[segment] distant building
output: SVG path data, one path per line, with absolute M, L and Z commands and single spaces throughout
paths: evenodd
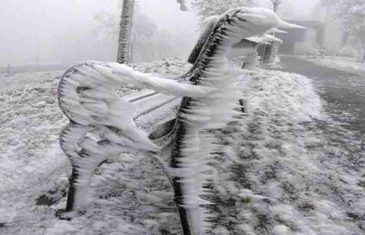
M 277 37 L 283 40 L 283 44 L 279 47 L 279 53 L 284 54 L 305 54 L 309 53 L 313 50 L 322 50 L 328 54 L 336 54 L 343 46 L 343 33 L 338 22 L 336 21 L 335 10 L 331 7 L 323 7 L 320 5 L 316 5 L 313 10 L 313 13 L 302 17 L 300 19 L 296 19 L 294 15 L 290 14 L 286 14 L 287 21 L 304 26 L 307 29 L 292 29 L 286 30 L 289 34 L 277 34 Z
M 309 48 L 316 46 L 319 47 L 324 44 L 324 24 L 319 21 L 298 21 L 288 20 L 289 22 L 297 24 L 306 27 L 306 29 L 286 29 L 287 34 L 276 34 L 277 37 L 283 40 L 283 44 L 280 46 L 279 51 L 280 54 L 302 54 L 307 52 Z

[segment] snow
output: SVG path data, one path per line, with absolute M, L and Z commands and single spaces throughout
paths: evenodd
M 219 216 L 213 223 L 213 234 L 364 234 L 363 212 L 365 208 L 364 175 L 364 153 L 361 149 L 361 143 L 355 133 L 347 130 L 326 109 L 327 105 L 320 99 L 310 80 L 300 75 L 258 69 L 249 73 L 243 93 L 248 105 L 248 112 L 241 121 L 215 133 L 219 141 L 225 143 L 212 165 L 215 171 L 214 192 L 210 199 L 217 204 L 214 210 Z M 60 72 L 18 74 L 8 78 L 1 78 L 0 97 L 1 102 L 0 165 L 0 234 L 181 234 L 179 220 L 173 202 L 173 195 L 164 168 L 149 155 L 125 155 L 111 163 L 103 165 L 92 179 L 91 196 L 87 209 L 70 221 L 63 221 L 55 217 L 56 210 L 65 208 L 66 200 L 67 178 L 70 174 L 70 164 L 58 146 L 58 136 L 67 119 L 62 114 L 57 104 L 56 93 Z M 190 66 L 178 61 L 164 61 L 135 66 L 139 71 L 172 74 L 180 74 Z M 53 200 L 49 205 L 44 204 L 37 205 L 37 200 L 42 194 Z M 167 162 L 168 149 L 158 157 Z
M 45 208 L 34 207 L 36 198 L 51 189 L 56 190 L 66 186 L 69 163 L 58 146 L 58 133 L 61 127 L 66 123 L 66 119 L 60 112 L 57 106 L 56 87 L 59 80 L 55 78 L 61 72 L 48 72 L 46 73 L 24 73 L 1 79 L 0 98 L 2 102 L 1 110 L 0 157 L 1 161 L 0 168 L 0 192 L 1 196 L 0 205 L 1 210 L 0 223 L 4 223 L 5 228 L 0 228 L 7 231 L 7 226 L 25 227 L 34 222 L 33 218 L 37 218 L 37 225 L 29 227 L 33 234 L 43 230 L 40 222 L 50 216 L 50 211 Z
M 363 62 L 359 62 L 357 59 L 350 57 L 327 56 L 321 57 L 304 57 L 304 56 L 300 58 L 302 58 L 317 64 L 327 67 L 346 72 L 346 73 L 358 75 L 363 76 L 365 76 L 365 65 Z
M 248 118 L 244 120 L 240 129 L 232 137 L 222 136 L 235 150 L 225 157 L 233 156 L 230 163 L 226 158 L 220 162 L 222 171 L 230 166 L 232 183 L 227 186 L 227 181 L 222 181 L 220 191 L 227 192 L 224 198 L 218 198 L 222 208 L 232 216 L 232 222 L 238 215 L 244 215 L 241 221 L 242 225 L 234 222 L 232 229 L 238 234 L 242 230 L 259 234 L 359 234 L 363 233 L 359 227 L 363 226 L 361 220 L 352 220 L 347 216 L 352 213 L 360 215 L 364 207 L 363 200 L 364 190 L 356 185 L 362 180 L 363 154 L 356 135 L 340 127 L 339 123 L 334 122 L 321 108 L 324 104 L 316 94 L 310 81 L 305 77 L 293 74 L 263 71 L 254 76 L 247 90 L 247 98 L 249 106 Z M 344 134 L 353 147 L 332 140 Z M 337 177 L 341 175 L 353 179 L 345 183 Z M 353 156 L 357 165 L 347 165 Z M 356 201 L 356 206 L 348 206 L 347 201 Z M 236 201 L 235 206 L 229 206 L 229 200 Z

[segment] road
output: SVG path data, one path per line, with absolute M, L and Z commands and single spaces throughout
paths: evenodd
M 332 114 L 335 114 L 334 117 L 347 124 L 347 128 L 359 132 L 360 136 L 364 137 L 365 131 L 365 75 L 361 76 L 362 75 L 351 74 L 319 65 L 294 57 L 287 57 L 283 56 L 281 59 L 283 67 L 281 71 L 296 73 L 306 76 L 312 79 L 317 89 L 319 89 L 321 96 L 327 103 L 326 111 Z
M 358 202 L 363 201 L 365 189 L 365 176 L 364 172 L 365 166 L 365 75 L 351 74 L 312 63 L 296 57 L 281 57 L 282 65 L 282 71 L 296 73 L 300 74 L 312 79 L 314 86 L 319 92 L 324 104 L 324 110 L 327 115 L 326 119 L 316 121 L 312 129 L 318 131 L 318 135 L 322 140 L 322 145 L 317 146 L 316 150 L 320 153 L 313 158 L 318 161 L 314 164 L 322 170 L 320 171 L 329 174 L 320 180 L 322 188 L 326 188 L 328 198 L 335 203 L 337 208 L 342 208 L 347 218 L 343 221 L 352 221 L 344 227 L 353 228 L 352 232 L 344 232 L 337 231 L 329 234 L 364 234 L 365 228 L 365 217 L 364 210 Z M 339 181 L 335 184 L 339 186 L 333 187 L 331 179 L 338 176 Z M 307 151 L 312 152 L 311 147 Z M 328 183 L 323 183 L 329 179 Z M 350 179 L 346 182 L 345 178 Z M 354 215 L 351 213 L 357 211 Z M 320 177 L 319 175 L 312 178 Z

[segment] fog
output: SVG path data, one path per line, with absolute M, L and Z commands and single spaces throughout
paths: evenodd
M 365 0 L 325 0 L 185 0 L 190 10 L 181 12 L 178 0 L 135 0 L 136 6 L 128 5 L 128 13 L 120 24 L 122 0 L 0 0 L 0 235 L 135 234 L 233 234 L 285 235 L 290 234 L 329 234 L 334 235 L 365 234 Z M 282 3 L 276 9 L 282 22 L 267 10 L 242 8 L 222 13 L 230 6 L 246 2 L 254 6 L 273 9 L 273 1 Z M 197 11 L 205 16 L 222 12 L 221 18 L 202 24 L 203 18 Z M 203 1 L 206 5 L 194 10 L 190 1 Z M 116 64 L 118 41 L 121 48 L 118 62 L 127 64 Z M 276 26 L 285 31 L 266 31 Z M 124 35 L 131 32 L 131 41 Z M 132 10 L 135 17 L 131 28 Z
M 102 40 L 96 29 L 94 16 L 101 12 L 109 12 L 115 15 L 119 15 L 118 0 L 26 0 L 1 0 L 0 7 L 0 67 L 8 65 L 43 64 L 67 64 L 87 59 L 108 60 L 115 60 L 116 40 Z M 192 46 L 198 35 L 198 20 L 192 11 L 182 12 L 175 0 L 137 0 L 141 12 L 151 18 L 158 27 L 159 32 L 169 32 L 176 38 L 185 39 L 181 42 L 177 43 L 176 48 L 188 53 L 188 49 Z M 288 14 L 297 8 L 300 14 L 291 17 L 301 17 L 305 14 L 309 15 L 317 1 L 288 0 L 282 10 L 283 14 Z M 266 7 L 271 7 L 271 0 L 257 0 L 260 5 Z

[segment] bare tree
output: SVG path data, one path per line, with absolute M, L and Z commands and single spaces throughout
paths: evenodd
M 335 19 L 342 27 L 344 34 L 344 39 L 342 44 L 345 45 L 347 40 L 351 37 L 353 38 L 354 42 L 352 46 L 355 48 L 357 43 L 362 47 L 362 61 L 365 62 L 365 19 L 365 0 L 322 0 L 323 5 L 328 6 L 335 7 L 336 11 L 335 14 L 336 18 Z
M 120 25 L 120 30 L 119 34 L 118 47 L 117 62 L 120 63 L 127 63 L 129 60 L 129 55 L 131 40 L 131 34 L 133 22 L 133 16 L 135 0 L 124 0 L 123 2 L 122 9 Z
M 273 4 L 273 11 L 276 12 L 277 12 L 279 7 L 282 2 L 282 0 L 271 0 Z
M 189 10 L 188 9 L 186 5 L 186 1 L 184 0 L 177 0 L 177 3 L 181 4 L 180 5 L 180 10 L 185 11 Z
M 220 15 L 224 13 L 228 10 L 234 8 L 246 6 L 253 6 L 253 0 L 232 0 L 228 1 L 216 0 L 191 0 L 191 4 L 193 9 L 197 14 L 200 18 L 201 22 L 204 22 L 206 18 L 211 16 L 214 15 Z
M 131 53 L 130 50 L 132 49 L 131 44 L 132 31 L 135 0 L 123 0 L 121 18 L 120 23 L 120 27 L 118 45 L 117 62 L 120 63 L 126 63 L 130 62 Z M 185 0 L 177 0 L 177 3 L 180 4 L 180 10 L 184 11 L 188 10 Z

